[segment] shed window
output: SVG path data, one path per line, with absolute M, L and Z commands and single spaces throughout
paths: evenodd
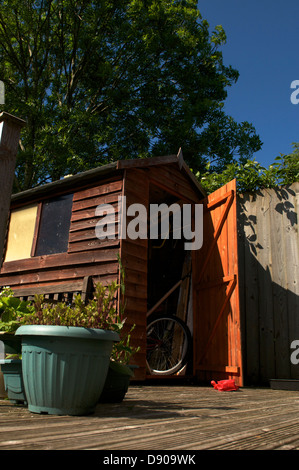
M 37 256 L 68 252 L 67 251 L 72 207 L 73 195 L 71 194 L 50 199 L 41 203 L 32 204 L 18 209 L 12 210 L 10 216 L 10 221 L 7 240 L 5 262 L 24 259 Z
M 73 195 L 65 195 L 49 200 L 43 203 L 42 208 L 37 242 L 35 256 L 47 255 L 48 254 L 62 253 L 67 251 L 69 234 L 72 203 Z
M 31 256 L 32 246 L 34 237 L 37 213 L 38 208 L 38 204 L 34 204 L 29 206 L 11 211 L 9 228 L 7 242 L 7 246 L 5 258 L 5 261 L 11 261 L 28 258 Z

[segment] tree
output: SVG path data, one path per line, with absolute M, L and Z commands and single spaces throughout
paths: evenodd
M 213 161 L 214 168 L 221 169 L 230 162 L 251 157 L 262 145 L 252 125 L 247 122 L 238 124 L 224 112 L 223 105 L 227 95 L 227 89 L 238 80 L 238 72 L 231 67 L 224 65 L 220 49 L 227 39 L 221 25 L 210 33 L 208 23 L 201 17 L 196 0 L 102 0 L 98 2 L 87 0 L 0 0 L 0 78 L 5 82 L 6 96 L 5 109 L 27 121 L 18 155 L 15 188 L 18 191 L 115 160 L 176 153 L 181 145 L 186 162 L 197 171 L 202 170 L 208 161 Z
M 293 143 L 294 151 L 288 155 L 281 155 L 275 158 L 274 162 L 267 168 L 263 166 L 255 160 L 248 160 L 244 162 L 236 162 L 230 163 L 220 172 L 211 170 L 209 163 L 206 167 L 205 171 L 196 173 L 197 177 L 208 194 L 212 192 L 224 185 L 233 179 L 237 179 L 237 188 L 239 192 L 254 191 L 265 188 L 273 188 L 292 184 L 299 181 L 299 143 Z
M 288 155 L 281 155 L 276 158 L 277 163 L 280 177 L 282 184 L 286 185 L 291 184 L 299 181 L 299 143 L 293 143 L 293 147 L 294 149 L 292 153 Z

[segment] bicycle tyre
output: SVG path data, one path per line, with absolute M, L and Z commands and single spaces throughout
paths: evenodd
M 178 317 L 170 315 L 152 315 L 148 318 L 147 327 L 147 344 L 146 359 L 147 367 L 151 375 L 172 375 L 179 371 L 187 362 L 190 356 L 192 345 L 191 333 L 186 324 Z M 177 339 L 181 337 L 181 342 Z M 174 336 L 177 340 L 178 341 L 174 341 Z

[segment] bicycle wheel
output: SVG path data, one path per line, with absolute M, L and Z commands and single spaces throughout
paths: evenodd
M 152 375 L 170 375 L 175 373 L 181 369 L 186 363 L 190 354 L 191 348 L 191 335 L 187 326 L 180 318 L 173 316 L 154 316 L 149 316 L 147 328 L 147 345 L 146 358 L 148 369 Z

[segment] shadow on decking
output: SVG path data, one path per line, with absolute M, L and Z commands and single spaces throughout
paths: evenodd
M 92 416 L 96 418 L 113 417 L 132 418 L 145 420 L 150 419 L 162 420 L 166 418 L 174 418 L 186 416 L 198 416 L 205 417 L 200 411 L 216 411 L 232 412 L 237 409 L 235 406 L 219 406 L 211 404 L 204 405 L 201 403 L 175 402 L 154 400 L 134 399 L 126 398 L 122 403 L 106 404 L 99 404 L 96 409 L 95 413 Z M 242 393 L 240 390 L 236 393 Z

